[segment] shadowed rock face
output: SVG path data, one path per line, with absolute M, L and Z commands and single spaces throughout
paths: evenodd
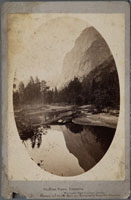
M 110 49 L 108 47 L 105 41 L 102 37 L 96 30 L 95 28 L 91 27 L 89 27 L 84 30 L 77 39 L 73 48 L 70 52 L 66 54 L 63 65 L 63 69 L 62 73 L 64 74 L 64 78 L 66 83 L 70 80 L 74 78 L 75 76 L 77 77 L 81 77 L 88 74 L 94 69 L 110 57 L 111 55 Z
M 73 132 L 72 131 L 72 130 L 67 127 L 62 127 L 63 133 L 65 139 L 66 145 L 70 153 L 71 153 L 77 158 L 80 165 L 85 171 L 87 171 L 97 164 L 100 161 L 107 151 L 111 143 L 114 136 L 115 130 L 115 129 L 103 127 L 99 127 L 95 126 L 96 127 L 87 126 L 83 126 L 83 130 L 81 131 L 77 134 Z

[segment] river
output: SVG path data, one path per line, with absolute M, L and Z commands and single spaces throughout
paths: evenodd
M 46 171 L 53 174 L 61 176 L 73 176 L 78 175 L 87 171 L 97 164 L 106 153 L 111 143 L 115 133 L 115 129 L 106 127 L 96 126 L 88 126 L 75 124 L 71 122 L 64 125 L 54 125 L 39 127 L 39 134 L 37 134 L 37 138 L 34 140 L 30 138 L 24 141 L 25 147 L 30 155 L 32 160 L 40 167 Z

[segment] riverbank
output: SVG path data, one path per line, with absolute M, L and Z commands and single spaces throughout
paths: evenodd
M 72 120 L 73 123 L 83 125 L 98 126 L 100 126 L 112 128 L 116 128 L 118 120 L 118 117 L 111 115 L 107 113 L 92 114 L 90 113 L 88 114 L 86 115 L 88 116 L 84 116 L 78 117 Z
M 70 122 L 81 125 L 100 126 L 112 128 L 116 128 L 118 120 L 118 116 L 119 112 L 118 110 L 110 110 L 106 109 L 101 112 L 98 113 L 97 109 L 94 106 L 90 105 L 79 106 L 69 105 L 42 105 L 38 106 L 34 106 L 28 107 L 27 106 L 22 109 L 16 110 L 15 113 L 15 117 L 18 118 L 22 116 L 23 116 L 28 119 L 32 122 L 32 126 L 49 125 L 54 124 L 59 125 L 63 125 Z

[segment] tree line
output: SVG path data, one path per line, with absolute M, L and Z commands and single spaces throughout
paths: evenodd
M 45 83 L 45 87 L 43 91 L 41 91 L 41 85 L 42 81 L 41 82 L 37 76 L 35 79 L 35 81 L 31 75 L 29 82 L 28 80 L 28 84 L 26 85 L 21 81 L 18 86 L 18 89 L 15 83 L 13 85 L 13 101 L 15 106 L 24 104 L 41 103 L 51 103 L 53 98 L 54 98 L 55 92 L 54 90 L 49 88 L 49 86 L 47 86 L 46 81 L 43 80 Z
M 110 73 L 106 73 L 105 71 L 100 74 L 99 79 L 97 78 L 96 74 L 98 75 L 95 70 L 94 72 L 91 72 L 88 76 L 82 77 L 84 78 L 80 81 L 78 77 L 74 77 L 74 79 L 72 80 L 62 88 L 58 90 L 57 87 L 53 88 L 50 88 L 47 84 L 45 80 L 40 81 L 38 77 L 35 78 L 35 81 L 32 76 L 26 86 L 22 81 L 19 84 L 18 88 L 16 90 L 16 84 L 13 85 L 13 98 L 14 106 L 16 106 L 26 104 L 40 103 L 47 104 L 52 104 L 56 103 L 61 104 L 78 105 L 93 104 L 98 108 L 100 109 L 105 107 L 118 108 L 119 106 L 119 83 L 118 76 L 116 71 L 114 71 Z

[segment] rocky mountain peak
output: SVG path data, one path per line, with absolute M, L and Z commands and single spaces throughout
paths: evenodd
M 94 27 L 89 27 L 85 29 L 84 29 L 80 35 L 76 40 L 74 47 L 72 48 L 70 52 L 67 53 L 64 59 L 63 63 L 63 67 L 62 71 L 63 77 L 65 84 L 74 78 L 75 76 L 80 78 L 83 76 L 88 74 L 94 69 L 102 63 L 111 56 L 111 54 L 110 50 L 102 36 L 98 33 Z

